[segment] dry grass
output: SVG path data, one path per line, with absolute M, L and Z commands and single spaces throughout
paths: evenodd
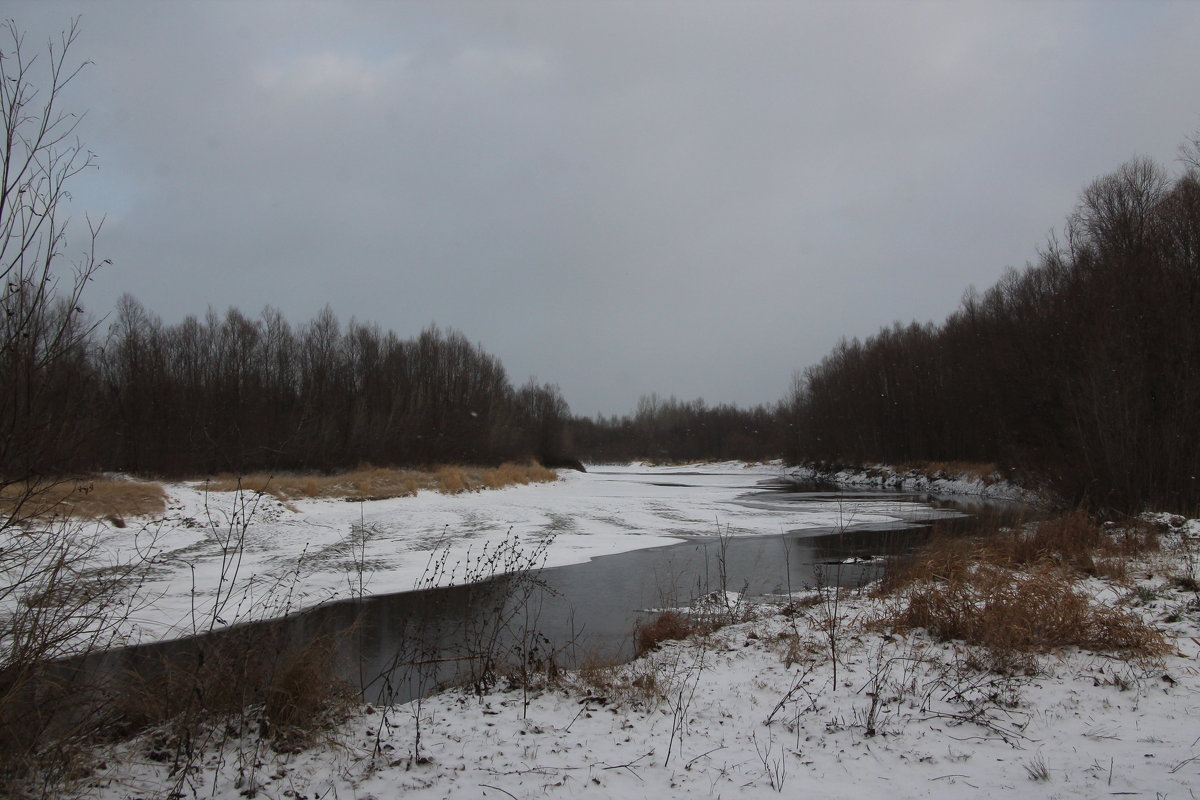
M 351 686 L 336 676 L 337 638 L 321 635 L 299 646 L 285 644 L 282 633 L 233 629 L 204 644 L 194 655 L 175 654 L 130 676 L 113 694 L 110 729 L 118 737 L 157 727 L 164 734 L 162 746 L 173 751 L 171 758 L 181 758 L 197 746 L 211 723 L 232 718 L 244 727 L 252 723 L 280 749 L 293 749 L 307 743 L 340 717 L 354 696 Z
M 639 656 L 655 648 L 664 641 L 683 640 L 694 634 L 709 632 L 708 626 L 693 616 L 677 610 L 668 610 L 657 614 L 648 621 L 638 621 L 634 633 L 635 655 Z
M 488 488 L 500 488 L 517 484 L 526 485 L 530 483 L 557 481 L 558 477 L 555 472 L 535 462 L 521 464 L 506 462 L 498 467 L 490 469 L 483 470 L 480 476 L 480 482 Z
M 1078 510 L 1059 517 L 1030 525 L 1020 525 L 970 538 L 947 538 L 935 539 L 909 557 L 891 563 L 881 582 L 879 592 L 886 594 L 913 583 L 936 581 L 961 580 L 980 564 L 1012 569 L 1033 569 L 1047 565 L 1061 568 L 1075 574 L 1122 580 L 1126 575 L 1126 565 L 1130 558 L 1156 551 L 1159 547 L 1158 538 L 1151 525 L 1135 520 L 1127 526 L 1109 530 L 1092 520 L 1085 512 Z
M 689 609 L 669 609 L 658 613 L 648 620 L 640 620 L 635 624 L 634 635 L 635 655 L 639 656 L 654 649 L 664 641 L 684 640 L 694 635 L 706 636 L 727 626 L 748 621 L 755 617 L 751 606 L 740 604 L 731 607 L 720 601 L 724 593 L 715 593 L 698 599 Z
M 471 488 L 466 472 L 462 467 L 442 466 L 434 474 L 434 482 L 439 492 L 445 494 L 457 494 L 467 491 Z
M 887 623 L 899 629 L 922 628 L 941 640 L 960 640 L 986 648 L 991 655 L 990 667 L 1001 669 L 1024 663 L 1021 655 L 1071 647 L 1107 652 L 1120 652 L 1133 657 L 1155 657 L 1166 650 L 1161 632 L 1130 611 L 1097 605 L 1078 584 L 1082 577 L 1123 578 L 1129 557 L 1157 548 L 1157 540 L 1146 526 L 1109 532 L 1078 511 L 1059 518 L 975 538 L 935 540 L 886 574 L 879 593 L 893 596 L 897 603 Z
M 892 622 L 899 629 L 923 628 L 940 640 L 960 640 L 987 648 L 996 653 L 1043 653 L 1070 646 L 1103 652 L 1117 652 L 1146 657 L 1162 654 L 1166 645 L 1160 632 L 1145 623 L 1140 616 L 1124 610 L 1097 605 L 1078 586 L 1077 581 L 1061 570 L 1044 565 L 1030 573 L 1015 572 L 983 564 L 962 578 L 919 585 L 906 592 Z
M 33 514 L 37 516 L 57 515 L 83 519 L 107 519 L 122 527 L 125 518 L 158 514 L 165 510 L 166 494 L 158 483 L 119 478 L 93 477 L 67 478 L 31 487 L 23 483 L 16 483 L 0 489 L 0 513 Z M 16 506 L 28 497 L 36 497 L 36 508 Z
M 374 500 L 412 496 L 422 489 L 451 494 L 539 482 L 550 482 L 558 479 L 557 474 L 535 462 L 519 464 L 509 462 L 493 468 L 442 466 L 429 470 L 379 468 L 365 465 L 356 470 L 332 475 L 257 473 L 239 477 L 231 474 L 217 475 L 207 483 L 209 491 L 234 491 L 240 488 L 272 495 L 283 501 L 304 498 L 328 498 L 352 500 Z

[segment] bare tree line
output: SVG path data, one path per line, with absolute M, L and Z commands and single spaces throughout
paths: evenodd
M 1200 504 L 1200 166 L 1196 142 L 1186 148 L 1184 173 L 1173 178 L 1151 161 L 1135 160 L 1086 187 L 1061 239 L 1052 239 L 1035 264 L 1020 272 L 1011 270 L 986 292 L 967 291 L 959 308 L 940 325 L 895 324 L 864 340 L 842 341 L 828 356 L 799 376 L 789 402 L 796 433 L 788 449 L 791 459 L 847 462 L 933 460 L 994 461 L 1042 476 L 1074 500 L 1133 510 L 1147 505 L 1191 512 Z
M 631 415 L 574 419 L 571 425 L 571 439 L 576 451 L 589 460 L 607 462 L 625 462 L 637 459 L 683 462 L 712 459 L 766 460 L 781 457 L 787 440 L 786 429 L 790 419 L 775 406 L 757 406 L 746 408 L 725 404 L 710 406 L 702 399 L 679 401 L 674 396 L 664 399 L 651 393 L 640 398 L 636 411 Z
M 408 341 L 372 325 L 352 321 L 344 327 L 328 307 L 305 324 L 293 327 L 278 310 L 269 308 L 253 319 L 234 308 L 168 326 L 129 295 L 121 299 L 106 336 L 81 340 L 76 358 L 61 361 L 46 375 L 48 396 L 85 398 L 61 413 L 45 409 L 46 425 L 27 428 L 35 431 L 69 421 L 80 434 L 74 452 L 48 459 L 44 446 L 23 448 L 27 457 L 42 459 L 28 468 L 46 471 L 105 469 L 165 475 L 261 470 L 333 470 L 363 463 L 406 464 L 445 462 L 489 463 L 518 458 L 562 459 L 568 408 L 554 385 L 512 386 L 501 363 L 458 333 L 431 327 Z M 51 387 L 70 381 L 72 388 L 56 394 Z M 3 469 L 17 471 L 17 464 L 6 462 Z

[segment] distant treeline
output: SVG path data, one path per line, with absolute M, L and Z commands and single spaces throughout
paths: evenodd
M 408 464 L 443 462 L 489 463 L 518 458 L 561 459 L 568 409 L 556 387 L 531 383 L 514 389 L 499 361 L 456 333 L 430 328 L 408 341 L 375 326 L 352 322 L 344 328 L 329 309 L 294 329 L 276 309 L 251 319 L 235 309 L 166 326 L 131 297 L 123 297 L 106 335 L 84 336 L 72 356 L 33 373 L 44 385 L 38 396 L 53 402 L 40 407 L 13 406 L 27 415 L 24 428 L 37 433 L 22 447 L 5 447 L 6 473 L 101 469 L 168 475 L 260 470 L 335 470 L 363 463 Z
M 663 400 L 653 394 L 640 398 L 635 415 L 618 417 L 574 418 L 569 429 L 574 451 L 586 460 L 602 462 L 626 462 L 637 459 L 680 462 L 713 459 L 763 460 L 782 457 L 787 439 L 786 428 L 790 421 L 780 408 L 759 406 L 745 409 L 729 405 L 707 406 L 703 400 L 679 401 L 673 397 Z
M 959 309 L 940 325 L 896 324 L 863 341 L 844 341 L 798 380 L 790 402 L 796 434 L 787 451 L 792 459 L 860 462 L 961 459 L 998 462 L 1042 475 L 1073 500 L 1132 510 L 1149 507 L 1194 511 L 1200 503 L 1200 174 L 1195 165 L 1173 180 L 1156 164 L 1138 159 L 1089 185 L 1068 220 L 1063 241 L 1051 241 L 1036 263 L 1021 272 L 1011 271 L 982 295 L 969 290 Z

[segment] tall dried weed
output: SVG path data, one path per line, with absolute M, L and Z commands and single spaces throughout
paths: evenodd
M 60 516 L 81 519 L 109 519 L 123 526 L 125 517 L 147 516 L 161 513 L 165 510 L 166 496 L 162 486 L 153 482 L 121 478 L 93 477 L 79 477 L 58 480 L 41 485 L 30 486 L 24 483 L 9 484 L 0 489 L 0 514 L 20 517 L 23 510 L 17 506 L 30 497 L 37 497 L 36 516 Z
M 329 475 L 257 473 L 241 476 L 226 473 L 215 476 L 206 483 L 208 490 L 217 492 L 252 491 L 271 495 L 283 501 L 300 498 L 324 498 L 352 500 L 375 500 L 412 496 L 422 489 L 454 494 L 486 488 L 502 488 L 513 485 L 556 481 L 558 477 L 556 473 L 535 462 L 520 464 L 509 462 L 493 468 L 443 466 L 428 470 L 380 468 L 362 464 L 357 470 Z
M 968 539 L 935 540 L 887 572 L 878 592 L 895 597 L 896 602 L 888 623 L 899 629 L 923 628 L 938 639 L 963 641 L 986 648 L 992 655 L 992 667 L 1021 663 L 1023 654 L 1044 653 L 1067 646 L 1151 658 L 1165 651 L 1163 635 L 1133 612 L 1099 605 L 1080 586 L 1079 579 L 1088 576 L 1122 578 L 1128 558 L 1158 546 L 1149 528 L 1108 531 L 1079 511 L 1048 521 Z

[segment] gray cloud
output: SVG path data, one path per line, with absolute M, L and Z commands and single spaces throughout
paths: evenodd
M 841 335 L 866 335 L 894 319 L 942 319 L 970 283 L 982 287 L 1030 259 L 1088 181 L 1140 153 L 1169 163 L 1182 137 L 1200 127 L 1200 59 L 1191 34 L 1200 28 L 1200 5 L 1186 2 L 928 3 L 233 3 L 60 2 L 27 6 L 17 20 L 35 43 L 83 13 L 78 54 L 94 61 L 67 99 L 90 113 L 81 130 L 103 167 L 77 186 L 75 210 L 109 214 L 100 248 L 115 261 L 88 298 L 100 314 L 127 290 L 169 321 L 234 304 L 250 314 L 270 303 L 298 322 L 329 302 L 344 320 L 354 315 L 409 336 L 431 322 L 459 329 L 502 359 L 517 382 L 530 375 L 559 383 L 576 412 L 625 412 L 649 391 L 721 402 L 770 402 L 783 395 L 793 370 L 817 361 Z

